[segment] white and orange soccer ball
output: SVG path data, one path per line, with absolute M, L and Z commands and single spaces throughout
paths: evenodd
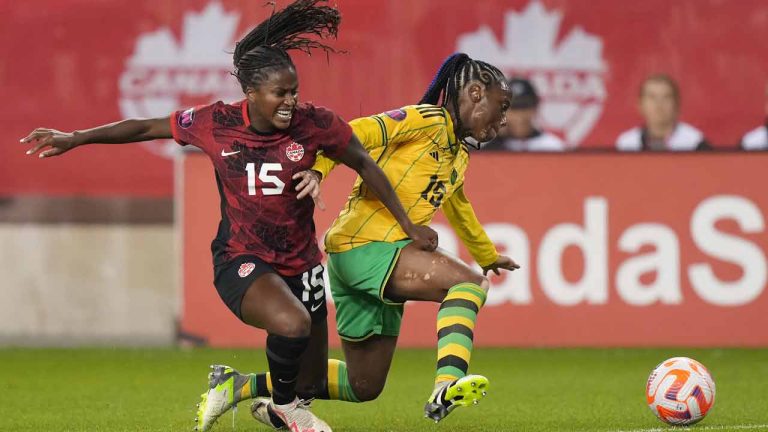
M 697 422 L 704 418 L 715 402 L 715 384 L 708 370 L 698 361 L 685 357 L 673 357 L 659 364 L 652 372 L 648 379 L 646 387 L 646 400 L 651 410 L 663 421 L 672 425 L 689 425 Z

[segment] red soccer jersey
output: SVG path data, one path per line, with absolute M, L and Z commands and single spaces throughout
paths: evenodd
M 320 260 L 313 218 L 314 202 L 309 196 L 297 201 L 296 181 L 291 179 L 294 174 L 312 167 L 319 149 L 333 158 L 343 154 L 352 135 L 350 126 L 330 110 L 304 103 L 299 104 L 294 112 L 289 129 L 268 134 L 259 133 L 250 126 L 246 100 L 232 104 L 217 103 L 174 112 L 171 116 L 171 125 L 174 139 L 181 145 L 192 145 L 204 151 L 213 162 L 217 184 L 221 199 L 221 220 L 216 237 L 212 243 L 214 265 L 222 264 L 239 255 L 254 255 L 273 266 L 281 275 L 291 276 L 299 274 L 315 266 Z

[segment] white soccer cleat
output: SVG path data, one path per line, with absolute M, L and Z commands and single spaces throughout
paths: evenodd
M 288 430 L 281 418 L 276 415 L 274 410 L 274 406 L 270 406 L 271 400 L 270 398 L 260 397 L 254 399 L 251 405 L 251 412 L 253 417 L 259 422 L 276 430 Z M 301 409 L 310 410 L 313 399 L 306 400 L 300 400 L 297 409 Z
M 282 421 L 276 422 L 273 416 L 270 416 L 270 410 L 269 405 L 272 399 L 266 398 L 255 398 L 251 406 L 251 413 L 254 418 L 261 423 L 277 430 L 287 430 L 287 428 Z
M 277 405 L 270 401 L 271 409 L 283 422 L 287 430 L 294 432 L 332 432 L 331 427 L 325 422 L 313 414 L 309 409 L 309 404 L 300 401 L 297 397 L 293 402 L 287 405 Z M 273 423 L 270 418 L 269 425 Z M 257 417 L 257 420 L 261 421 L 261 419 Z M 267 410 L 262 411 L 267 413 Z

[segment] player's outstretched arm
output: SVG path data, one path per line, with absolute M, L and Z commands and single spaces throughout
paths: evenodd
M 496 275 L 500 274 L 499 270 L 503 269 L 513 271 L 521 267 L 515 261 L 506 256 L 499 255 L 493 243 L 488 236 L 478 219 L 471 204 L 465 194 L 462 184 L 443 204 L 442 209 L 448 220 L 477 263 L 482 267 L 484 276 L 493 271 Z
M 128 143 L 161 139 L 169 139 L 173 137 L 169 117 L 149 119 L 129 119 L 81 131 L 63 132 L 54 129 L 42 128 L 37 128 L 24 138 L 20 139 L 20 143 L 31 143 L 32 147 L 25 153 L 29 155 L 39 153 L 40 158 L 60 155 L 76 147 L 86 144 L 94 143 L 113 144 Z M 50 146 L 50 149 L 40 151 Z
M 421 250 L 434 251 L 438 245 L 438 237 L 436 232 L 429 227 L 414 224 L 408 217 L 400 201 L 384 173 L 362 146 L 357 137 L 353 134 L 344 153 L 338 160 L 356 171 L 368 187 L 392 214 L 408 236 Z

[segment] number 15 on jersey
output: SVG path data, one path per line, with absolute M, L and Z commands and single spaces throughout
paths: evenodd
M 279 163 L 262 163 L 259 171 L 258 178 L 262 184 L 261 189 L 263 195 L 281 195 L 286 184 L 275 175 L 269 173 L 282 172 L 282 165 Z M 248 179 L 248 195 L 256 195 L 256 168 L 254 163 L 247 163 L 246 168 Z

